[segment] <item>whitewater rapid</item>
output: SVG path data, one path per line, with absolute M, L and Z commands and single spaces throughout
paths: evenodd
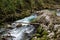
M 12 22 L 12 27 L 15 29 L 10 30 L 5 34 L 4 35 L 4 36 L 8 36 L 7 35 L 12 37 L 5 38 L 8 40 L 29 40 L 29 39 L 32 35 L 33 34 L 35 29 L 33 25 L 27 24 L 23 24 L 25 23 L 29 23 L 37 17 L 36 15 L 32 15 L 28 17 L 23 18 L 25 19 L 18 20 L 13 23 Z M 20 22 L 25 22 L 20 24 L 22 24 L 22 27 L 16 28 L 16 27 L 19 23 Z M 17 23 L 16 24 L 16 22 L 17 22 Z

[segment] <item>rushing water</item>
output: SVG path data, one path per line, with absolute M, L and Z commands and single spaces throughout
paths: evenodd
M 35 27 L 34 29 L 33 25 L 26 24 L 22 23 L 22 27 L 16 28 L 16 27 L 18 23 L 15 22 L 24 22 L 29 23 L 38 16 L 35 15 L 32 15 L 30 16 L 20 20 L 18 20 L 13 23 L 12 22 L 12 27 L 14 27 L 14 29 L 7 31 L 10 32 L 3 35 L 5 36 L 9 35 L 7 36 L 13 36 L 11 37 L 5 38 L 8 40 L 29 40 L 29 39 L 32 35 L 34 33 Z
M 25 23 L 29 23 L 37 17 L 37 15 L 33 14 L 35 15 L 28 16 L 30 17 L 25 17 L 24 19 L 18 20 L 13 23 L 12 24 L 13 27 L 17 27 L 15 26 L 20 23 L 17 22 L 23 22 L 20 24 L 25 25 L 29 25 L 27 24 L 23 24 Z
M 57 12 L 57 16 L 60 16 L 60 12 Z
M 57 16 L 60 16 L 60 9 L 57 9 Z

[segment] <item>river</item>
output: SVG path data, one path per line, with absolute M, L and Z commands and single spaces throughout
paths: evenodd
M 34 20 L 35 18 L 37 18 L 37 15 L 31 15 L 32 16 L 26 17 L 24 19 L 18 20 L 13 23 L 12 23 L 12 26 L 15 29 L 9 30 L 6 34 L 3 34 L 2 36 L 7 37 L 6 40 L 29 40 L 33 34 L 35 29 L 34 26 L 29 24 L 24 24 L 24 23 L 30 23 L 31 21 Z M 16 28 L 17 24 L 19 24 L 19 22 L 25 22 L 20 24 L 22 24 L 22 27 Z M 17 22 L 17 23 L 16 23 Z M 7 37 L 8 36 L 8 37 Z

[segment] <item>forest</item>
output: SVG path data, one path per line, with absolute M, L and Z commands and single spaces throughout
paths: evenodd
M 60 8 L 60 0 L 46 0 L 48 1 L 44 0 L 0 0 L 0 23 L 1 25 L 5 23 L 9 23 L 14 21 L 25 17 L 30 15 L 32 11 L 33 12 L 35 10 L 50 9 L 55 9 Z M 16 14 L 17 14 L 17 15 L 16 16 Z M 22 16 L 23 15 L 25 16 Z

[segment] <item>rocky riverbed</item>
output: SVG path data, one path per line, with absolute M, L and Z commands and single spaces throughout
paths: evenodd
M 31 24 L 35 27 L 36 33 L 34 33 L 32 38 L 29 40 L 60 40 L 60 16 L 56 14 L 59 13 L 57 11 L 45 10 L 40 10 L 42 11 L 37 11 L 33 13 L 37 15 L 37 18 L 30 23 L 40 23 L 36 25 L 37 24 Z M 11 25 L 8 24 L 4 26 L 7 26 L 4 28 L 9 28 L 7 30 L 5 29 L 2 31 L 6 30 L 6 31 L 10 28 L 12 28 Z M 16 25 L 18 24 L 15 25 L 20 26 L 22 25 L 20 24 Z M 30 20 L 29 17 L 28 19 Z M 19 20 L 18 19 L 18 21 L 19 21 Z
M 57 16 L 57 11 L 44 10 L 40 10 L 42 11 L 38 11 L 36 12 L 38 15 L 37 19 L 32 22 L 36 22 L 40 23 L 40 26 L 37 26 L 37 32 L 36 33 L 32 39 L 33 40 L 60 40 L 60 16 L 58 14 Z

